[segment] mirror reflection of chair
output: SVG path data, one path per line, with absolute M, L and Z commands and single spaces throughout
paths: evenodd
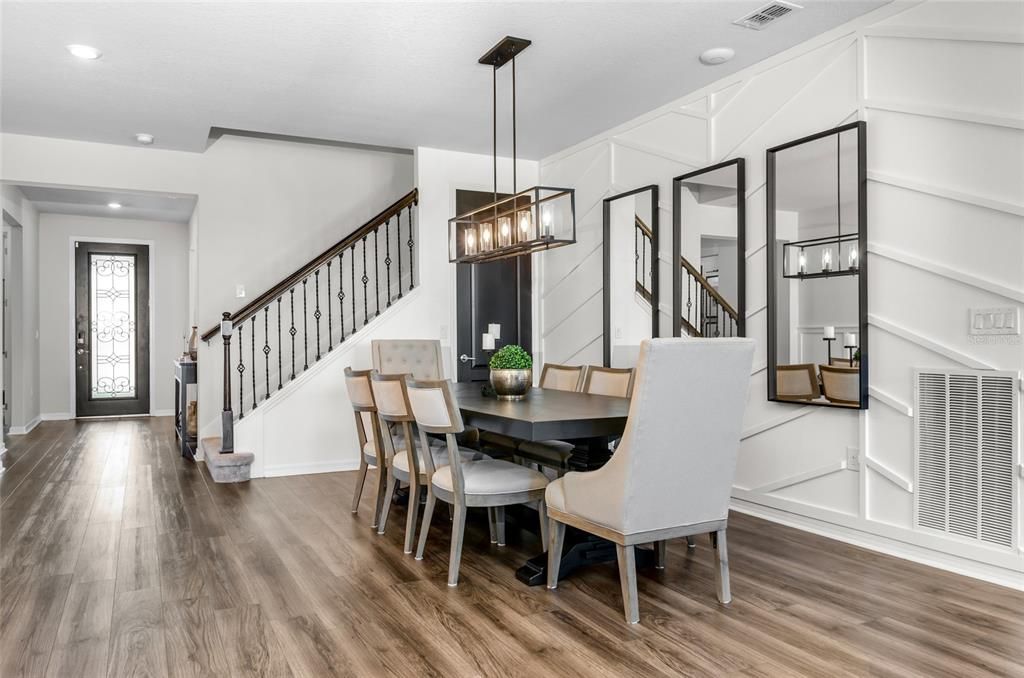
M 814 364 L 797 364 L 793 365 L 777 365 L 776 370 L 776 386 L 778 399 L 805 401 L 811 401 L 819 398 L 821 394 L 817 375 Z
M 546 363 L 542 370 L 538 387 L 566 391 L 579 391 L 583 383 L 585 367 Z
M 581 390 L 586 393 L 600 395 L 604 395 L 628 398 L 632 394 L 635 372 L 633 368 L 612 368 L 592 365 L 588 367 Z
M 832 357 L 829 361 L 829 365 L 835 367 L 858 368 L 860 364 L 860 361 L 855 359 Z
M 822 395 L 830 402 L 837 404 L 846 405 L 857 407 L 860 403 L 860 367 L 840 367 L 821 365 L 819 367 L 821 377 Z

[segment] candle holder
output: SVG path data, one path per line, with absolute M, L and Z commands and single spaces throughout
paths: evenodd
M 835 337 L 824 337 L 823 341 L 827 342 L 827 360 L 826 364 L 831 366 L 831 343 L 835 341 Z
M 852 367 L 854 366 L 854 352 L 856 347 L 851 346 L 848 347 L 849 361 L 849 366 Z

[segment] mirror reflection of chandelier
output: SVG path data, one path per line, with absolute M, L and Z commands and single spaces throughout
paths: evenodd
M 516 56 L 532 43 L 528 40 L 507 36 L 479 59 L 479 63 L 492 67 L 494 198 L 493 202 L 461 215 L 451 218 L 448 223 L 449 259 L 451 263 L 477 263 L 524 255 L 576 243 L 575 200 L 573 189 L 538 186 L 519 191 L 516 180 Z M 512 163 L 513 171 L 512 194 L 499 199 L 497 185 L 497 70 L 509 62 L 512 70 L 512 130 L 513 134 Z

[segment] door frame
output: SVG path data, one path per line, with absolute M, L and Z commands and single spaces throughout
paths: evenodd
M 99 243 L 142 245 L 149 247 L 149 272 L 148 277 L 149 297 L 149 411 L 140 415 L 122 415 L 126 416 L 154 416 L 154 394 L 159 385 L 155 378 L 156 372 L 156 362 L 153 349 L 155 342 L 155 301 L 157 297 L 156 272 L 156 257 L 157 249 L 154 240 L 126 238 L 101 237 L 86 235 L 74 235 L 69 237 L 68 248 L 69 303 L 66 342 L 68 354 L 69 380 L 68 410 L 71 420 L 77 417 L 76 389 L 77 385 L 75 348 L 76 328 L 76 241 Z M 172 385 L 168 382 L 168 389 Z

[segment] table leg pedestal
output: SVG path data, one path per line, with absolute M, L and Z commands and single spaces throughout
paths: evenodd
M 558 579 L 562 581 L 578 568 L 617 560 L 616 549 L 614 543 L 572 527 L 567 527 Z M 547 573 L 547 553 L 542 553 L 531 558 L 515 572 L 518 580 L 529 586 L 545 585 Z M 655 553 L 653 549 L 637 548 L 635 551 L 637 568 L 653 567 L 655 563 Z

